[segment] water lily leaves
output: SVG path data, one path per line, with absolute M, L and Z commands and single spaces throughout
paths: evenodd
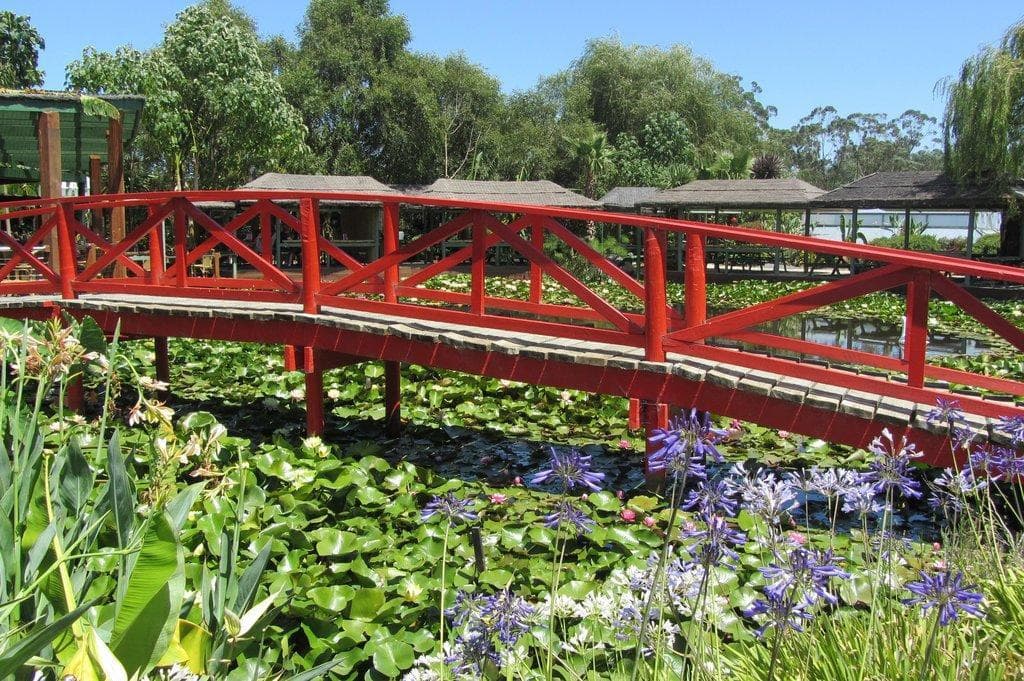
M 329 612 L 336 614 L 342 612 L 354 596 L 356 591 L 353 587 L 345 585 L 337 585 L 333 586 L 325 586 L 312 588 L 306 592 L 306 596 L 314 603 L 321 608 Z
M 356 591 L 351 599 L 348 616 L 352 619 L 366 621 L 374 621 L 377 617 L 386 600 L 386 596 L 383 589 L 375 588 L 361 588 Z
M 414 648 L 406 642 L 390 637 L 384 638 L 375 638 L 368 642 L 364 649 L 366 654 L 372 656 L 374 668 L 379 672 L 389 678 L 395 678 L 403 671 L 412 667 L 415 655 Z

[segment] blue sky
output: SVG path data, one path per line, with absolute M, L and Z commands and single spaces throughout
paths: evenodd
M 956 73 L 962 61 L 984 45 L 996 41 L 1009 25 L 1022 18 L 1024 5 L 1006 0 L 977 0 L 973 3 L 907 0 L 845 2 L 801 1 L 662 0 L 632 3 L 612 0 L 391 0 L 392 11 L 407 16 L 413 37 L 412 50 L 441 54 L 461 51 L 500 80 L 506 92 L 531 88 L 539 78 L 562 69 L 580 55 L 588 39 L 616 35 L 624 42 L 663 46 L 683 43 L 724 70 L 762 86 L 761 100 L 779 108 L 773 125 L 788 128 L 815 106 L 831 104 L 842 113 L 881 112 L 895 115 L 912 108 L 940 117 L 944 100 L 933 91 L 940 80 Z M 159 42 L 164 27 L 188 0 L 7 0 L 4 8 L 29 16 L 48 44 L 40 59 L 49 89 L 63 87 L 65 65 L 89 45 L 108 51 L 125 42 L 143 50 Z M 293 37 L 307 0 L 243 0 L 235 2 L 255 18 L 261 34 Z

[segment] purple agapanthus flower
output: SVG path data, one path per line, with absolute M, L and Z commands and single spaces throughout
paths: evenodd
M 923 455 L 916 451 L 916 446 L 903 436 L 898 443 L 888 429 L 883 429 L 882 433 L 871 442 L 868 449 L 875 456 L 870 464 L 870 470 L 862 476 L 862 481 L 873 484 L 876 490 L 881 493 L 897 490 L 906 497 L 920 498 L 922 494 L 919 482 L 910 477 L 912 470 L 911 461 Z
M 452 493 L 448 493 L 442 496 L 436 496 L 421 510 L 421 520 L 426 521 L 438 515 L 453 524 L 459 521 L 469 522 L 474 521 L 479 517 L 472 511 L 473 501 L 469 499 L 459 499 Z
M 1008 435 L 1015 447 L 1024 444 L 1024 416 L 1007 416 L 1000 417 L 996 429 Z
M 507 588 L 485 599 L 484 604 L 479 615 L 479 620 L 489 633 L 495 635 L 500 642 L 506 646 L 514 646 L 522 635 L 530 629 L 529 618 L 534 614 L 534 609 L 521 597 L 511 592 Z
M 678 477 L 703 477 L 705 459 L 720 463 L 724 460 L 717 447 L 727 434 L 726 430 L 714 428 L 712 424 L 710 414 L 692 409 L 687 414 L 679 415 L 670 420 L 668 428 L 655 430 L 649 439 L 650 443 L 659 445 L 659 449 L 648 456 L 648 469 L 653 472 L 663 472 Z
M 744 615 L 752 618 L 760 616 L 765 616 L 760 627 L 754 631 L 758 637 L 763 638 L 769 628 L 775 628 L 780 635 L 787 629 L 802 632 L 804 622 L 811 620 L 813 616 L 802 603 L 797 603 L 787 598 L 765 592 L 765 599 L 758 599 L 748 608 L 743 611 Z
M 681 507 L 686 510 L 695 510 L 702 515 L 721 514 L 732 518 L 737 514 L 738 502 L 734 497 L 736 490 L 728 479 L 721 479 L 714 482 L 701 481 L 695 489 L 691 490 Z
M 564 500 L 557 503 L 552 513 L 544 517 L 544 525 L 552 529 L 558 529 L 564 525 L 575 529 L 577 535 L 589 533 L 595 526 L 595 522 L 585 513 L 570 502 Z
M 977 479 L 972 469 L 966 469 L 958 471 L 947 467 L 936 479 L 929 484 L 931 491 L 928 500 L 928 504 L 933 510 L 943 513 L 947 518 L 958 514 L 965 510 L 965 499 L 973 495 L 979 490 L 986 486 L 986 481 Z
M 878 499 L 878 493 L 874 484 L 868 483 L 859 483 L 848 488 L 842 494 L 843 502 L 842 511 L 848 513 L 855 513 L 859 515 L 871 515 L 879 513 L 885 509 L 885 505 Z
M 471 629 L 459 635 L 456 640 L 451 653 L 445 658 L 445 662 L 457 678 L 466 675 L 482 678 L 486 671 L 489 663 L 497 666 L 500 662 L 500 655 L 496 649 L 492 639 L 479 630 Z
M 815 466 L 810 469 L 808 481 L 809 488 L 823 496 L 831 502 L 857 483 L 859 477 L 854 471 L 843 468 L 828 468 L 822 469 Z
M 732 547 L 744 545 L 746 538 L 742 532 L 732 529 L 728 523 L 723 517 L 716 515 L 705 516 L 705 529 L 698 529 L 684 530 L 681 534 L 685 539 L 695 540 L 686 548 L 694 561 L 706 569 L 712 567 L 730 563 L 738 560 L 738 555 Z
M 740 484 L 741 495 L 745 503 L 745 508 L 750 512 L 760 517 L 771 525 L 778 525 L 782 522 L 783 516 L 796 508 L 799 504 L 795 488 L 790 481 L 777 478 L 773 473 L 766 473 L 762 471 L 755 475 L 745 478 Z
M 959 400 L 951 399 L 936 398 L 936 405 L 925 416 L 926 422 L 934 424 L 943 424 L 951 427 L 955 423 L 963 420 L 964 417 Z
M 851 575 L 839 567 L 839 559 L 830 551 L 818 551 L 802 547 L 798 547 L 791 550 L 785 560 L 779 564 L 759 568 L 767 581 L 764 591 L 771 596 L 779 598 L 789 597 L 795 602 L 801 601 L 809 605 L 821 600 L 834 604 L 838 599 L 828 590 L 831 578 L 848 579 Z
M 578 487 L 585 487 L 593 491 L 600 491 L 600 484 L 605 477 L 603 473 L 591 470 L 591 456 L 583 454 L 575 449 L 571 449 L 561 455 L 551 447 L 551 459 L 547 468 L 536 473 L 530 482 L 535 485 L 543 484 L 550 481 L 558 481 L 562 486 L 564 491 L 568 491 Z
M 1018 457 L 1015 452 L 1008 448 L 986 443 L 975 447 L 969 456 L 970 468 L 976 477 L 983 477 L 991 481 L 997 481 L 1007 478 L 1011 478 L 1024 472 L 1023 460 Z
M 945 626 L 956 620 L 961 611 L 979 617 L 984 617 L 984 610 L 980 607 L 985 597 L 972 585 L 963 585 L 964 575 L 960 572 L 954 573 L 948 570 L 936 574 L 920 573 L 921 579 L 904 585 L 915 596 L 904 600 L 904 604 L 918 606 L 925 612 L 932 608 L 938 608 L 940 626 Z

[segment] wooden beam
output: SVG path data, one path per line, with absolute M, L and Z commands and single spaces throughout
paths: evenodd
M 37 136 L 39 152 L 40 186 L 40 197 L 61 197 L 61 177 L 62 173 L 61 162 L 61 146 L 59 113 L 55 111 L 40 112 L 37 122 Z M 54 271 L 60 272 L 58 240 L 58 234 L 56 228 L 47 235 L 46 240 L 48 246 L 50 264 Z
M 102 184 L 102 162 L 99 155 L 90 155 L 89 162 L 90 194 L 99 194 L 104 193 L 104 188 Z M 103 227 L 103 211 L 99 207 L 91 210 L 92 219 L 90 225 L 91 230 L 102 236 L 106 236 Z
M 107 135 L 108 167 L 108 178 L 107 193 L 122 194 L 125 190 L 122 141 L 123 137 L 123 124 L 119 117 L 109 119 Z M 124 206 L 111 208 L 111 243 L 116 244 L 125 238 L 125 211 Z M 123 264 L 115 263 L 113 275 L 117 278 L 126 277 L 126 270 Z

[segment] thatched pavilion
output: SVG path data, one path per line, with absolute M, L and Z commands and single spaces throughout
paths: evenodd
M 721 212 L 758 211 L 775 211 L 775 231 L 782 231 L 782 215 L 784 211 L 798 211 L 803 213 L 804 234 L 810 233 L 810 203 L 825 192 L 801 179 L 787 178 L 783 179 L 699 180 L 659 192 L 641 204 L 670 216 L 683 218 L 696 212 L 703 220 L 710 215 L 715 223 L 719 220 Z M 762 265 L 761 256 L 767 252 L 773 252 L 773 270 L 778 271 L 782 263 L 780 251 L 758 247 L 742 247 L 731 249 L 708 249 L 712 255 L 724 256 L 727 263 L 752 264 Z M 677 238 L 675 246 L 677 269 L 682 269 L 683 240 Z
M 377 259 L 381 249 L 382 209 L 380 204 L 369 200 L 364 202 L 351 200 L 337 201 L 320 201 L 321 223 L 327 236 L 347 250 L 364 250 L 369 260 Z M 369 176 L 350 176 L 267 173 L 239 187 L 243 190 L 324 192 L 382 194 L 398 194 L 394 189 Z M 287 262 L 297 259 L 300 246 L 298 238 L 286 239 L 279 238 L 280 230 L 275 230 L 272 246 L 277 262 Z
M 611 189 L 599 200 L 606 211 L 634 213 L 642 212 L 644 203 L 654 198 L 661 190 L 656 187 L 643 187 L 619 186 Z
M 993 191 L 990 187 L 961 184 L 940 171 L 901 171 L 897 172 L 876 172 L 817 197 L 811 203 L 811 208 L 850 211 L 852 228 L 856 236 L 858 211 L 866 209 L 883 209 L 893 211 L 903 211 L 903 247 L 909 249 L 911 232 L 911 211 L 962 210 L 968 212 L 968 220 L 965 256 L 972 257 L 975 240 L 976 215 L 980 211 L 1003 212 L 1000 257 L 1008 261 L 1020 261 L 1024 256 L 1023 226 L 1020 220 L 1007 220 L 1006 209 L 1012 198 L 1004 192 Z M 1024 196 L 1021 188 L 1009 192 L 1020 197 Z

